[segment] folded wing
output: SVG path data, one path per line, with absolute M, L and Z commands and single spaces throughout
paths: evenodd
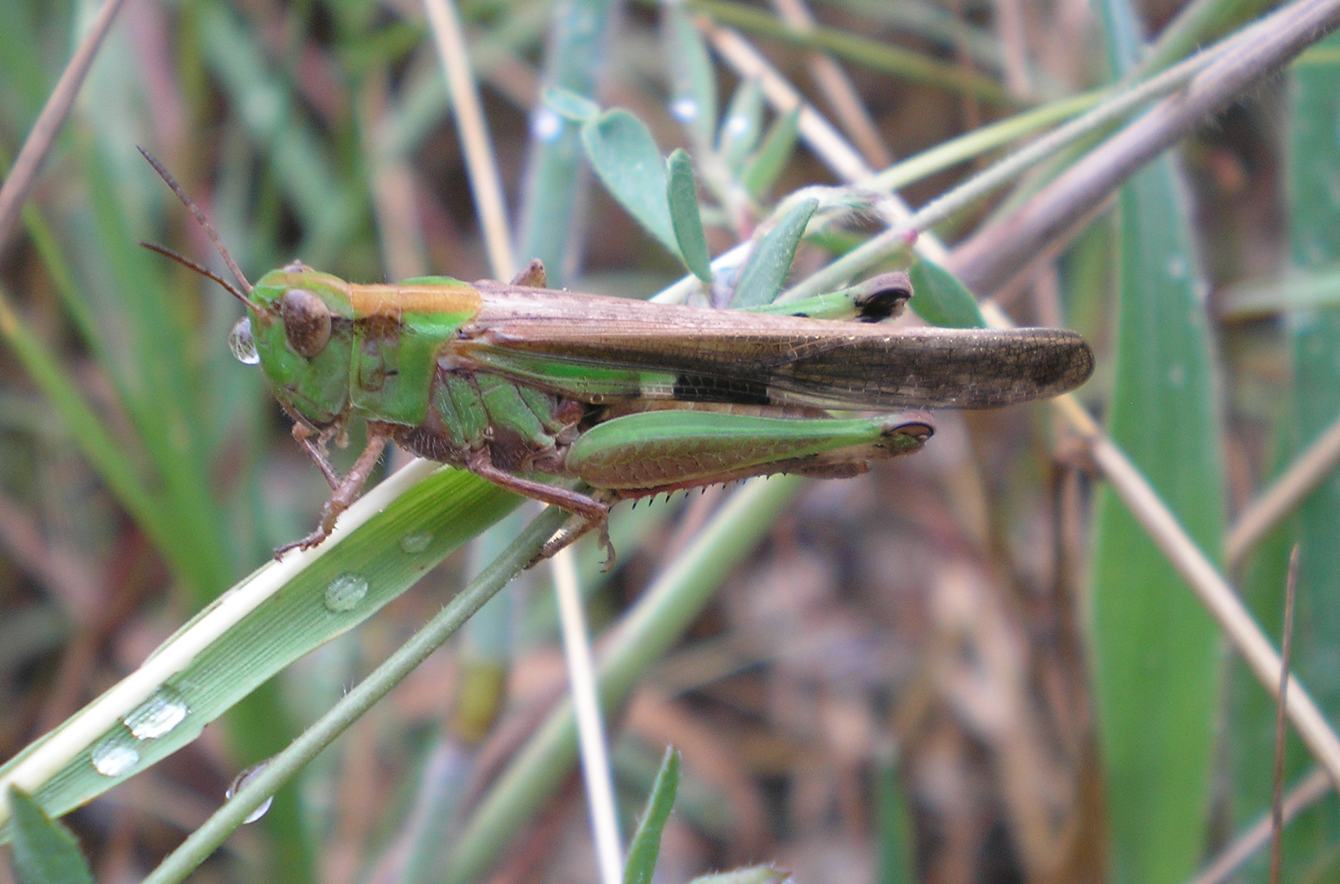
M 497 372 L 590 402 L 641 399 L 858 409 L 924 407 L 989 408 L 1058 395 L 1083 383 L 1092 372 L 1093 356 L 1081 336 L 1061 329 L 968 330 L 929 328 L 896 329 L 891 326 L 653 304 L 634 300 L 502 287 L 491 291 L 481 284 L 485 306 L 450 347 L 449 357 L 477 369 Z

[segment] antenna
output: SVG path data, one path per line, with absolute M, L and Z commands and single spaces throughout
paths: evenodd
M 159 176 L 172 190 L 193 215 L 196 221 L 205 232 L 237 282 L 242 292 L 249 293 L 254 289 L 222 242 L 221 238 L 202 209 L 189 197 L 185 191 L 159 160 L 142 147 L 137 145 L 137 149 Z M 232 286 L 225 283 L 217 276 L 204 270 L 198 265 L 169 250 L 141 243 L 147 247 L 183 264 L 219 282 L 236 295 L 238 291 Z M 242 299 L 250 308 L 250 303 L 243 295 Z
M 250 311 L 254 312 L 258 309 L 255 304 L 249 300 L 245 294 L 226 280 L 194 261 L 166 247 L 156 243 L 142 241 L 138 243 L 143 247 L 170 259 L 217 283 L 237 299 Z

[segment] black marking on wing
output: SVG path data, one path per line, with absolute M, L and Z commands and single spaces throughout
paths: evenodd
M 729 403 L 753 405 L 769 405 L 770 401 L 766 384 L 750 378 L 717 374 L 682 373 L 677 376 L 673 390 L 674 398 L 679 401 L 705 403 Z

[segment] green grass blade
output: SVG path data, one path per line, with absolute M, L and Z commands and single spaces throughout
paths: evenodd
M 343 516 L 349 525 L 306 559 L 265 565 L 187 623 L 127 679 L 0 768 L 0 785 L 15 782 L 29 789 L 53 812 L 62 813 L 87 801 L 195 739 L 202 728 L 300 656 L 352 628 L 410 587 L 439 560 L 518 504 L 520 499 L 469 474 L 420 462 L 379 485 Z M 159 717 L 181 709 L 179 721 L 135 731 L 124 722 L 137 711 Z
M 915 312 L 930 324 L 944 327 L 961 328 L 983 328 L 987 326 L 976 300 L 960 280 L 944 267 L 922 256 L 909 270 L 909 277 L 913 286 L 914 296 L 909 303 Z
M 567 271 L 576 264 L 570 259 L 582 226 L 573 222 L 578 216 L 578 201 L 587 183 L 582 173 L 579 144 L 585 130 L 538 107 L 531 122 L 531 139 L 519 239 L 519 258 L 524 261 L 536 256 L 548 267 L 551 285 L 563 286 Z M 551 41 L 545 57 L 546 83 L 594 102 L 598 70 L 605 55 L 605 43 L 613 4 L 608 0 L 576 0 L 568 4 L 556 4 L 552 10 Z M 655 159 L 659 168 L 661 160 L 658 152 Z
M 1092 633 L 1100 739 L 1106 776 L 1112 867 L 1117 881 L 1182 880 L 1194 870 L 1205 840 L 1218 687 L 1218 638 L 1212 622 L 1160 552 L 1113 494 L 1105 490 L 1098 499 L 1092 567 Z M 1216 555 L 1225 529 L 1217 390 L 1212 368 L 1208 322 L 1198 288 L 1199 275 L 1180 184 L 1171 158 L 1162 158 L 1131 179 L 1120 195 L 1121 286 L 1109 434 L 1146 476 L 1202 548 Z M 1131 10 L 1119 0 L 1104 4 L 1114 58 L 1135 58 L 1136 25 Z
M 667 200 L 674 232 L 679 251 L 686 268 L 706 284 L 712 281 L 711 261 L 701 220 L 692 163 L 688 153 L 681 149 L 676 149 L 667 160 Z
M 592 167 L 612 196 L 650 233 L 672 254 L 678 254 L 674 231 L 666 195 L 667 188 L 665 167 L 658 148 L 645 124 L 626 110 L 614 109 L 583 125 L 581 131 L 583 144 Z
M 1333 715 L 1340 706 L 1340 677 L 1334 665 L 1335 648 L 1340 645 L 1340 614 L 1337 610 L 1340 564 L 1334 529 L 1340 516 L 1340 478 L 1332 474 L 1305 499 L 1295 518 L 1279 526 L 1253 554 L 1245 587 L 1246 600 L 1268 635 L 1280 636 L 1288 556 L 1294 543 L 1300 545 L 1292 667 L 1321 707 Z M 1293 66 L 1288 97 L 1286 175 L 1290 274 L 1327 280 L 1340 257 L 1340 210 L 1318 182 L 1329 180 L 1335 171 L 1334 128 L 1340 124 L 1340 63 L 1323 55 L 1318 60 Z M 1293 379 L 1289 400 L 1280 418 L 1278 463 L 1283 467 L 1340 414 L 1340 371 L 1334 357 L 1340 350 L 1340 313 L 1321 304 L 1303 302 L 1286 319 Z M 1261 761 L 1273 756 L 1275 704 L 1244 666 L 1233 667 L 1231 778 L 1234 820 L 1243 825 L 1268 811 L 1273 781 L 1272 766 Z M 1283 834 L 1283 880 L 1303 880 L 1306 871 L 1333 848 L 1337 837 L 1337 799 L 1331 794 L 1318 809 L 1292 822 Z M 1285 783 L 1313 765 L 1308 754 L 1292 736 L 1286 749 Z M 1340 44 L 1335 36 L 1318 46 L 1334 51 Z M 1253 871 L 1265 878 L 1264 852 Z
M 769 191 L 785 167 L 792 155 L 797 141 L 799 125 L 799 108 L 795 108 L 782 115 L 773 123 L 758 149 L 748 158 L 741 175 L 741 181 L 750 195 L 761 200 Z
M 680 776 L 680 753 L 672 747 L 667 747 L 637 829 L 630 843 L 626 861 L 624 878 L 625 884 L 649 884 L 653 878 L 660 849 L 661 837 L 675 802 Z
M 51 819 L 30 795 L 18 788 L 10 788 L 7 795 L 9 808 L 14 822 L 13 854 L 12 859 L 15 875 L 19 881 L 46 884 L 93 884 L 94 879 L 74 835 L 60 823 Z
M 876 806 L 876 845 L 878 852 L 875 879 L 883 884 L 915 880 L 915 856 L 912 809 L 909 805 L 909 797 L 901 780 L 900 771 L 894 752 L 884 752 L 875 759 L 873 771 Z
M 741 271 L 731 299 L 731 306 L 744 309 L 772 302 L 781 290 L 789 273 L 797 248 L 809 222 L 819 204 L 817 200 L 807 198 L 796 203 L 756 245 Z
M 718 102 L 716 73 L 702 35 L 692 23 L 682 4 L 662 4 L 661 33 L 665 48 L 664 52 L 670 80 L 671 112 L 691 133 L 695 150 L 709 150 L 717 126 Z

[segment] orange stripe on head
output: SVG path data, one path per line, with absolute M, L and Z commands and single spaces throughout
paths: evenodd
M 349 285 L 349 298 L 356 319 L 372 316 L 397 318 L 406 313 L 435 314 L 473 314 L 479 311 L 482 301 L 480 293 L 472 286 L 462 283 L 458 285 L 406 285 L 384 284 Z

